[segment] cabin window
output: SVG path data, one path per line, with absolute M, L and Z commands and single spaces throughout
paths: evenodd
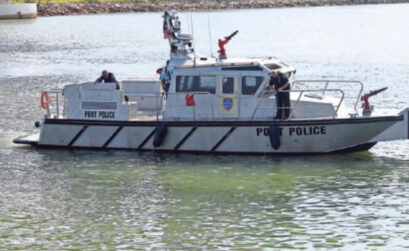
M 223 77 L 222 87 L 224 95 L 225 94 L 229 94 L 234 93 L 234 78 L 230 77 Z
M 242 78 L 242 94 L 245 95 L 254 95 L 262 83 L 264 79 L 264 77 L 256 76 L 245 76 L 243 77 Z
M 176 79 L 176 92 L 208 92 L 214 94 L 216 89 L 216 77 L 214 76 L 177 76 Z
M 266 67 L 270 70 L 276 70 L 280 68 L 281 68 L 281 66 L 276 64 L 265 64 Z

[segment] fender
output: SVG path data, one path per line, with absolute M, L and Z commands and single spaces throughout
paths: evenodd
M 270 132 L 269 134 L 270 142 L 271 146 L 276 150 L 278 150 L 279 149 L 281 144 L 280 143 L 279 128 L 275 125 L 271 124 L 269 128 Z
M 158 147 L 161 146 L 166 136 L 167 130 L 167 126 L 163 125 L 158 127 L 157 126 L 155 133 L 153 141 L 153 145 L 154 147 Z

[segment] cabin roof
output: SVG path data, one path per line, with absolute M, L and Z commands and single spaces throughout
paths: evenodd
M 196 60 L 192 59 L 185 60 L 181 61 L 177 60 L 173 60 L 173 67 L 176 69 L 181 69 L 203 67 L 223 67 L 258 66 L 264 66 L 263 68 L 269 71 L 278 70 L 281 72 L 294 72 L 295 70 L 294 68 L 275 58 L 230 58 L 222 60 L 217 60 L 216 58 L 196 57 Z M 244 72 L 246 69 L 243 69 Z

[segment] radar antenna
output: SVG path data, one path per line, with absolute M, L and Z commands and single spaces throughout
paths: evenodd
M 168 39 L 170 47 L 170 58 L 181 58 L 194 56 L 193 40 L 193 36 L 190 34 L 185 34 L 181 32 L 181 22 L 177 13 L 178 12 L 165 10 L 163 17 L 163 33 L 164 39 Z

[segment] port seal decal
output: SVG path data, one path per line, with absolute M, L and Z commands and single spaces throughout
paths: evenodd
M 225 112 L 231 112 L 233 110 L 234 106 L 234 97 L 230 96 L 226 96 L 222 98 L 222 106 Z

